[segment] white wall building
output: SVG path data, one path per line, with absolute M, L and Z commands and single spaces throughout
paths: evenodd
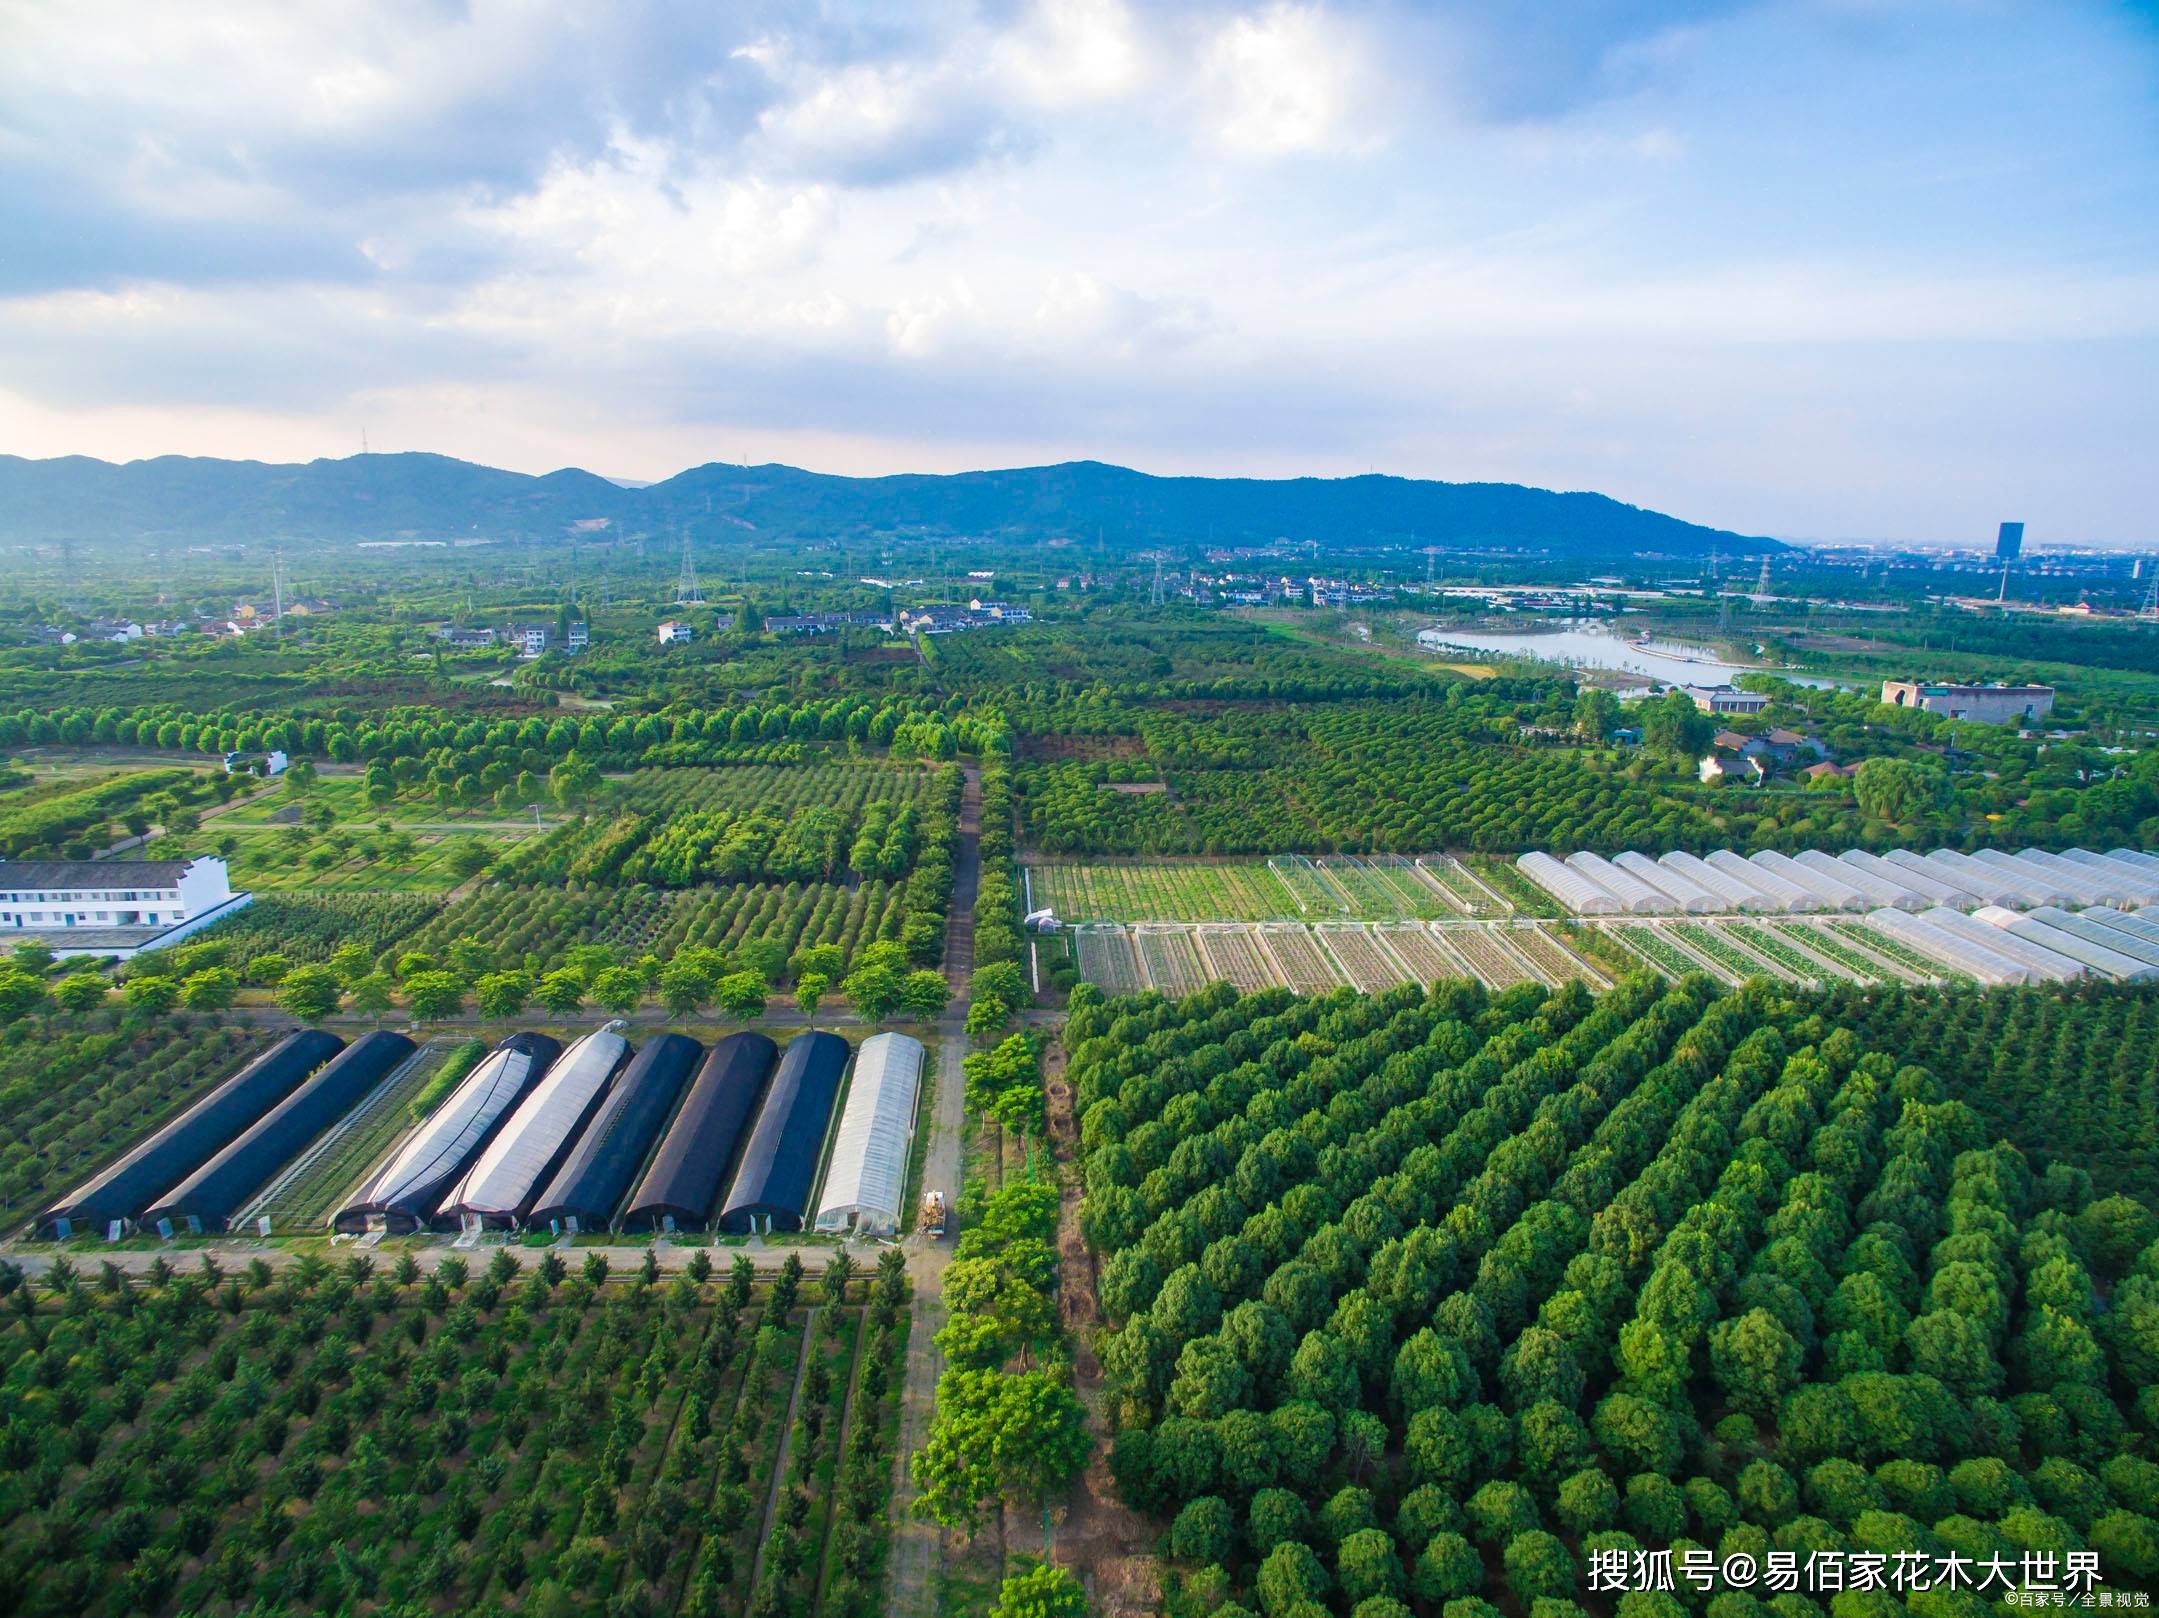
M 206 856 L 175 861 L 0 861 L 0 941 L 27 941 L 33 937 L 62 954 L 111 954 L 122 958 L 170 943 L 244 906 L 252 895 L 232 891 L 225 860 Z

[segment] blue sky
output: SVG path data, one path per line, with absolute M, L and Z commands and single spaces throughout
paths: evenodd
M 31 455 L 196 453 L 283 459 L 418 447 L 536 471 L 566 464 L 649 479 L 707 459 L 781 459 L 838 472 L 932 470 L 1093 457 L 1164 471 L 1282 476 L 1366 471 L 1589 488 L 1721 526 L 1802 538 L 1984 539 L 2008 515 L 2045 540 L 2159 541 L 2159 22 L 2152 6 L 1880 0 L 1260 5 L 991 0 L 978 4 L 200 4 L 0 4 L 0 449 Z

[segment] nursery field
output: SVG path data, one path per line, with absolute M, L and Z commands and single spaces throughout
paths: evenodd
M 1051 908 L 1063 921 L 1174 922 L 1321 920 L 1431 920 L 1504 914 L 1504 907 L 1456 861 L 1446 856 L 1278 856 L 1264 859 L 1170 860 L 1118 863 L 1039 862 L 1025 866 L 1030 906 Z
M 1324 993 L 1345 985 L 1369 992 L 1447 977 L 1473 977 L 1496 987 L 1529 980 L 1555 985 L 1575 980 L 1602 989 L 1610 977 L 1544 924 L 1414 923 L 1369 924 L 1331 922 L 1312 927 L 1277 921 L 1263 924 L 1081 926 L 1070 929 L 1082 977 L 1111 993 L 1153 988 L 1179 995 L 1218 980 L 1249 989 L 1285 985 L 1307 993 Z
M 2146 1590 L 2158 1575 L 2159 1219 L 2082 1166 L 2094 1156 L 2149 1189 L 2155 1067 L 2149 993 L 1953 995 L 1846 987 L 1806 996 L 1760 978 L 1733 992 L 1699 971 L 1673 983 L 1643 972 L 1599 995 L 1530 983 L 1494 993 L 1464 980 L 1358 998 L 1302 999 L 1283 991 L 1076 999 L 1063 1034 L 1082 1132 L 1083 1229 L 1099 1260 L 1104 1390 L 1118 1424 L 1111 1465 L 1123 1496 L 1164 1528 L 1171 1601 L 1227 1612 L 1416 1611 L 1687 1611 L 1618 1595 L 1642 1554 L 1668 1552 L 1693 1611 L 1755 1611 L 1762 1568 L 1788 1558 L 1798 1583 L 1768 1610 L 1803 1614 L 1907 1611 L 1852 1604 L 1827 1567 L 1960 1557 L 1967 1574 L 2000 1558 L 2014 1585 L 2085 1560 L 2098 1589 Z M 2030 1156 L 2015 1143 L 2044 1110 L 2054 1138 Z M 1911 1612 L 1981 1613 L 1988 1603 L 1913 1604 Z
M 201 936 L 229 944 L 235 965 L 272 951 L 296 962 L 322 960 L 343 943 L 358 942 L 369 949 L 386 972 L 411 950 L 441 958 L 453 943 L 470 938 L 484 951 L 489 969 L 552 964 L 577 945 L 602 944 L 626 960 L 651 952 L 665 958 L 686 947 L 701 946 L 732 952 L 760 943 L 782 963 L 800 947 L 836 943 L 850 960 L 858 947 L 881 938 L 898 938 L 904 918 L 903 883 L 872 880 L 851 887 L 841 883 L 757 883 L 676 890 L 579 884 L 572 887 L 487 888 L 448 905 L 407 895 L 265 895 L 245 910 Z
M 9 1233 L 179 1112 L 272 1041 L 270 1034 L 247 1025 L 177 1018 L 156 1027 L 125 1033 L 56 1025 L 35 1031 L 26 1023 L 13 1024 L 0 1039 L 0 1232 Z
M 408 1255 L 392 1268 L 358 1256 L 333 1269 L 311 1259 L 278 1280 L 263 1266 L 230 1278 L 192 1273 L 136 1288 L 114 1277 L 72 1279 L 0 1329 L 9 1448 L 0 1459 L 0 1575 L 10 1611 L 32 1614 L 383 1610 L 589 1611 L 629 1601 L 641 1612 L 859 1614 L 880 1600 L 905 1315 L 902 1271 L 801 1276 L 799 1266 L 754 1286 L 746 1261 L 725 1280 L 608 1278 L 598 1254 L 574 1272 L 552 1251 L 525 1267 L 501 1248 L 480 1272 L 450 1254 L 425 1275 Z

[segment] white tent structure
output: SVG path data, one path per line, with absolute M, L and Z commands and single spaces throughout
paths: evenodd
M 1796 860 L 1812 869 L 1824 869 L 1857 888 L 1878 906 L 1884 906 L 1908 912 L 1916 912 L 1929 907 L 1929 900 L 1910 885 L 1896 879 L 1894 868 L 1889 868 L 1875 856 L 1862 850 L 1851 850 L 1834 859 L 1818 851 L 1806 850 Z
M 1728 907 L 1721 898 L 1669 866 L 1662 865 L 1635 851 L 1625 851 L 1614 857 L 1613 864 L 1675 900 L 1681 910 L 1689 914 L 1712 914 Z
M 1812 895 L 1822 909 L 1862 912 L 1881 900 L 1873 900 L 1846 876 L 1834 869 L 1834 862 L 1824 858 L 1823 863 L 1828 869 L 1817 868 L 1774 850 L 1762 850 L 1751 856 L 1751 863 Z
M 2093 870 L 2122 885 L 2129 903 L 2141 905 L 2159 903 L 2159 870 L 2144 870 L 2113 855 L 2104 855 L 2073 847 L 2061 856 L 2068 862 Z
M 1810 913 L 1822 908 L 1820 901 L 1810 892 L 1776 873 L 1750 861 L 1731 850 L 1717 850 L 1706 856 L 1706 863 L 1737 880 L 1749 883 L 1773 901 L 1777 909 L 1785 914 Z
M 1625 912 L 1632 914 L 1672 914 L 1678 911 L 1679 905 L 1667 895 L 1594 853 L 1580 850 L 1568 857 L 1566 863 L 1612 894 Z
M 2027 849 L 2010 856 L 2018 865 L 2057 885 L 2078 905 L 2103 904 L 2117 905 L 2132 902 L 2131 887 L 2141 884 L 2129 884 L 2102 871 L 2084 866 L 2047 851 Z
M 2142 915 L 2130 915 L 2102 907 L 2088 910 L 2080 914 L 2080 920 L 2104 927 L 2109 933 L 2159 945 L 2159 921 Z
M 2039 975 L 2026 965 L 1993 948 L 1963 938 L 1939 925 L 1938 918 L 1960 916 L 1955 912 L 1939 906 L 1918 916 L 1886 908 L 1869 913 L 1868 924 L 1903 944 L 1957 972 L 1965 973 L 1988 986 L 2022 985 L 2036 981 Z
M 523 1221 L 557 1162 L 581 1129 L 631 1047 L 613 1026 L 594 1031 L 573 1043 L 520 1104 L 443 1204 L 442 1218 L 456 1217 L 463 1229 L 511 1228 Z
M 1586 915 L 1615 914 L 1622 908 L 1618 899 L 1577 869 L 1542 851 L 1534 851 L 1518 856 L 1516 866 L 1528 878 L 1556 898 L 1572 913 Z
M 2083 976 L 2089 971 L 2083 963 L 2036 942 L 1962 912 L 1944 909 L 1927 913 L 1926 918 L 1954 936 L 1977 947 L 1989 948 L 2030 968 L 2038 980 L 2064 982 Z M 2014 917 L 2019 914 L 2004 907 L 1983 907 L 1991 913 Z
M 1903 883 L 1933 900 L 1935 904 L 1966 910 L 1974 908 L 1980 903 L 1994 902 L 2007 891 L 1998 880 L 1985 880 L 1977 890 L 1971 884 L 1973 877 L 1960 881 L 1950 869 L 1910 850 L 1894 849 L 1879 857 L 1884 876 Z
M 2076 904 L 2078 897 L 2052 876 L 2018 857 L 1995 849 L 1981 849 L 1975 854 L 1964 857 L 1974 866 L 1984 865 L 2015 885 L 2015 891 L 2028 901 L 2021 909 L 2044 904 Z
M 1674 851 L 1661 857 L 1660 862 L 1722 898 L 1725 909 L 1756 913 L 1774 912 L 1781 909 L 1776 900 L 1743 874 L 1712 864 L 1684 851 Z
M 909 1149 L 925 1053 L 921 1042 L 903 1034 L 879 1033 L 864 1041 L 856 1056 L 854 1073 L 836 1131 L 815 1223 L 818 1231 L 889 1235 L 900 1223 Z
M 2146 981 L 2159 976 L 2159 944 L 2140 939 L 2054 907 L 2043 907 L 2024 917 L 2008 911 L 1999 913 L 2008 920 L 1998 920 L 1995 913 L 1980 911 L 1979 918 L 2073 958 L 2120 981 Z

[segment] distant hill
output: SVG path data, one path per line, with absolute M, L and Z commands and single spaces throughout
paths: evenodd
M 1590 493 L 1561 493 L 1501 483 L 1460 484 L 1382 476 L 1274 480 L 1156 476 L 1095 462 L 955 474 L 848 478 L 787 467 L 707 464 L 647 486 L 628 486 L 575 468 L 534 476 L 414 452 L 284 464 L 169 456 L 119 465 L 78 456 L 38 461 L 0 455 L 0 542 L 150 539 L 204 542 L 558 537 L 573 531 L 755 536 L 778 540 L 851 536 L 991 537 L 1017 542 L 1070 538 L 1127 547 L 1169 542 L 1262 543 L 1284 538 L 1334 544 L 1408 541 L 1598 557 L 1753 552 L 1780 548 L 1775 541 L 1702 526 Z

